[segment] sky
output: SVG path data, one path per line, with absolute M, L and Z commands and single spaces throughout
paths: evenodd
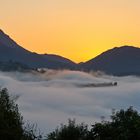
M 113 47 L 127 45 L 131 45 L 135 46 L 140 47 L 140 42 L 139 38 L 140 34 L 140 0 L 0 0 L 0 28 L 16 41 L 19 44 L 25 48 L 33 52 L 42 53 L 57 54 L 68 58 L 76 62 L 86 61 Z

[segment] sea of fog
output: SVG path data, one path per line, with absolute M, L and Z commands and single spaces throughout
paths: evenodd
M 9 73 L 0 72 L 0 86 L 8 88 L 10 94 L 15 95 L 19 95 L 19 99 L 17 101 L 20 111 L 24 118 L 25 122 L 36 123 L 38 127 L 42 132 L 47 133 L 55 129 L 58 125 L 62 123 L 66 123 L 69 118 L 75 118 L 77 122 L 84 122 L 90 125 L 97 121 L 101 121 L 101 116 L 105 116 L 108 120 L 111 113 L 112 109 L 116 109 L 117 110 L 122 108 L 125 109 L 131 106 L 140 111 L 140 78 L 133 76 L 122 77 L 118 77 L 103 75 L 99 75 L 92 73 L 90 74 L 82 72 L 74 71 L 56 71 L 50 70 L 45 73 L 41 74 L 36 72 L 26 73 L 13 72 Z M 107 82 L 118 82 L 118 86 L 106 87 L 80 87 L 76 86 L 77 84 L 98 83 L 104 83 Z

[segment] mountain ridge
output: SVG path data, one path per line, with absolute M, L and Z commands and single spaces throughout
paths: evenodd
M 0 31 L 0 62 L 5 65 L 12 66 L 4 63 L 6 62 L 10 63 L 11 62 L 15 62 L 15 68 L 19 66 L 23 67 L 24 68 L 26 64 L 28 68 L 32 68 L 34 69 L 39 68 L 60 69 L 80 70 L 89 71 L 102 71 L 108 74 L 120 76 L 129 75 L 140 75 L 140 48 L 132 46 L 127 45 L 119 47 L 115 47 L 106 51 L 95 57 L 85 62 L 82 62 L 78 64 L 75 63 L 69 59 L 58 55 L 52 54 L 39 54 L 32 52 L 29 51 L 25 49 L 19 45 L 6 34 L 1 30 Z
M 85 68 L 83 69 L 88 71 L 93 70 L 98 71 L 102 71 L 108 74 L 111 74 L 119 76 L 120 75 L 128 75 L 133 74 L 140 75 L 140 48 L 135 47 L 126 45 L 121 47 L 116 47 L 112 49 L 106 51 L 102 53 L 96 57 L 90 60 L 85 62 L 81 67 Z
M 74 68 L 76 64 L 73 62 L 69 60 L 71 63 L 68 63 L 64 61 L 67 60 L 68 62 L 68 59 L 67 59 L 63 57 L 63 62 L 57 61 L 54 57 L 53 61 L 48 55 L 48 58 L 46 58 L 42 55 L 32 52 L 29 51 L 25 49 L 19 45 L 7 35 L 1 30 L 0 31 L 0 60 L 3 61 L 11 61 L 20 62 L 20 63 L 28 65 L 28 67 L 35 68 L 42 67 L 56 69 Z

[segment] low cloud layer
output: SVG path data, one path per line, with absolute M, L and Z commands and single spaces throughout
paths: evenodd
M 103 75 L 101 76 L 94 76 L 94 74 L 88 74 L 83 72 L 69 71 L 49 71 L 43 74 L 33 73 L 0 73 L 0 85 L 3 87 L 7 87 L 10 93 L 16 95 L 21 95 L 17 102 L 19 104 L 20 110 L 25 120 L 33 123 L 37 123 L 39 128 L 44 132 L 48 132 L 54 129 L 61 123 L 66 123 L 68 118 L 75 118 L 79 122 L 85 122 L 89 124 L 93 123 L 96 121 L 100 121 L 100 117 L 104 116 L 108 119 L 112 109 L 117 109 L 126 108 L 132 105 L 136 109 L 140 111 L 140 78 L 132 76 L 124 77 L 116 77 Z M 119 86 L 92 88 L 81 88 L 76 86 L 77 84 L 96 83 L 114 82 L 117 81 Z

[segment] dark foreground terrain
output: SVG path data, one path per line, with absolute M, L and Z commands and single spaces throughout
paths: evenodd
M 0 92 L 0 140 L 44 140 L 42 139 L 49 140 L 135 140 L 133 139 L 138 140 L 140 139 L 140 114 L 135 110 L 134 110 L 132 106 L 125 110 L 121 109 L 122 110 L 118 111 L 113 110 L 111 115 L 110 117 L 110 121 L 106 121 L 103 116 L 101 122 L 97 123 L 94 123 L 91 127 L 91 129 L 88 129 L 88 127 L 85 123 L 80 124 L 76 124 L 75 120 L 69 120 L 67 125 L 63 124 L 55 130 L 47 135 L 47 136 L 43 138 L 41 134 L 34 125 L 28 124 L 24 124 L 23 118 L 20 113 L 18 107 L 18 106 L 15 102 L 18 97 L 16 96 L 9 96 L 7 89 L 1 89 Z

